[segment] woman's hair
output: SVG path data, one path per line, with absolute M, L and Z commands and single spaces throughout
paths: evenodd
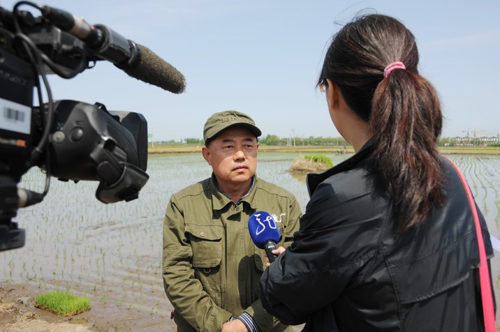
M 432 85 L 418 73 L 417 67 L 419 58 L 414 36 L 403 24 L 391 17 L 376 14 L 361 17 L 343 27 L 334 37 L 326 55 L 318 84 L 326 84 L 327 78 L 338 85 L 347 104 L 358 116 L 369 124 L 374 149 L 369 159 L 390 194 L 393 214 L 398 221 L 396 226 L 401 232 L 424 221 L 433 207 L 441 207 L 446 201 L 445 195 L 442 189 L 443 183 L 440 158 L 436 148 L 436 142 L 441 132 L 442 124 L 442 116 L 438 96 Z M 385 78 L 384 70 L 389 64 L 401 61 L 407 69 L 395 69 Z

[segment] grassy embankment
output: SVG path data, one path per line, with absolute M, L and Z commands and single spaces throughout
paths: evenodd
M 344 146 L 295 146 L 297 147 L 289 146 L 271 146 L 261 145 L 259 148 L 259 152 L 307 153 L 316 154 L 320 153 L 325 154 L 329 154 L 334 153 L 338 150 L 342 150 Z M 198 146 L 194 144 L 155 144 L 153 148 L 149 144 L 148 154 L 187 153 L 196 153 L 201 151 L 202 146 Z M 439 151 L 444 154 L 484 155 L 500 155 L 500 147 L 479 147 L 438 147 Z M 347 153 L 354 153 L 352 146 L 347 146 Z
M 333 166 L 332 160 L 324 155 L 305 155 L 294 161 L 294 162 L 288 171 L 293 174 L 301 174 L 313 172 L 317 173 L 325 171 Z

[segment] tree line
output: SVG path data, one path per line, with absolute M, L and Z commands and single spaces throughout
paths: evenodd
M 291 137 L 280 138 L 279 136 L 275 135 L 268 134 L 265 138 L 260 139 L 260 144 L 264 145 L 275 146 L 279 145 L 286 146 L 290 146 L 321 145 L 328 145 L 345 146 L 350 145 L 344 138 L 340 137 L 323 137 L 321 136 L 317 137 L 311 136 L 306 138 L 304 137 Z
M 280 136 L 268 134 L 267 136 L 259 139 L 260 144 L 272 146 L 293 146 L 322 145 L 345 146 L 351 146 L 343 137 L 324 137 L 320 136 L 318 137 L 310 136 L 306 138 L 304 137 L 298 137 L 292 138 L 288 137 L 280 138 Z M 440 138 L 437 143 L 438 146 L 472 145 L 480 145 L 485 142 L 478 140 L 471 140 L 462 142 L 462 141 L 450 138 Z M 204 145 L 204 140 L 199 138 L 186 138 L 178 142 L 173 140 L 157 142 L 161 144 L 177 144 L 175 143 Z M 493 144 L 489 142 L 487 146 L 500 146 L 500 143 Z

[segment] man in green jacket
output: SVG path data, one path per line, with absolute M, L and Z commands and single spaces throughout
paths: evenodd
M 262 134 L 251 118 L 245 114 L 233 110 L 214 114 L 208 119 L 204 128 L 205 145 L 202 150 L 203 157 L 213 169 L 212 177 L 188 187 L 173 195 L 168 205 L 164 223 L 163 258 L 163 276 L 166 295 L 174 307 L 174 318 L 179 332 L 204 331 L 209 332 L 252 331 L 293 331 L 292 327 L 287 327 L 264 310 L 259 299 L 259 280 L 268 260 L 264 255 L 264 250 L 257 248 L 252 241 L 248 229 L 248 219 L 255 211 L 266 211 L 272 215 L 278 226 L 281 237 L 278 246 L 288 247 L 292 241 L 292 234 L 299 229 L 300 207 L 294 196 L 287 191 L 256 176 L 258 142 L 257 137 Z

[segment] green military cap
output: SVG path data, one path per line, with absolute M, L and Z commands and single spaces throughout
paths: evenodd
M 262 135 L 261 131 L 255 124 L 254 120 L 247 115 L 243 113 L 232 110 L 228 110 L 230 111 L 226 111 L 213 114 L 206 122 L 204 128 L 204 140 L 206 141 L 228 127 L 238 125 L 246 128 L 253 132 L 255 135 L 257 137 Z

